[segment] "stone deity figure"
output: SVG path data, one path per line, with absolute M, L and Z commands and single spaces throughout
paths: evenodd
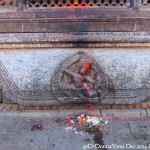
M 92 97 L 95 91 L 96 73 L 94 69 L 93 71 L 92 64 L 93 66 L 93 61 L 91 59 L 85 60 L 87 59 L 82 59 L 82 56 L 79 60 L 78 65 L 74 68 L 76 69 L 68 69 L 68 68 L 64 70 L 65 74 L 68 76 L 70 81 L 67 81 L 69 82 L 62 85 L 66 88 L 65 89 L 71 90 L 76 92 L 78 96 L 83 98 L 84 97 Z

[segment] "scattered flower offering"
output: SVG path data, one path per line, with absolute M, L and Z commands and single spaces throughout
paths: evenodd
M 107 118 L 103 117 L 91 116 L 86 116 L 85 114 L 81 114 L 81 115 L 73 117 L 67 119 L 67 127 L 65 128 L 67 132 L 70 132 L 71 131 L 75 133 L 75 134 L 84 135 L 86 134 L 82 132 L 86 131 L 95 130 L 98 132 L 102 133 L 103 131 L 103 126 L 107 125 L 108 123 L 108 122 Z

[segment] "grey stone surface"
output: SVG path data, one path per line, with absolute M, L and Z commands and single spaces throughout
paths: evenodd
M 96 49 L 82 49 L 76 48 L 78 49 L 49 49 L 45 50 L 43 49 L 37 50 L 33 49 L 29 51 L 19 50 L 14 50 L 0 51 L 0 60 L 6 68 L 9 74 L 13 80 L 21 90 L 31 89 L 32 90 L 42 90 L 48 88 L 50 83 L 50 80 L 57 66 L 66 58 L 74 54 L 79 51 L 83 51 L 96 60 L 103 69 L 109 76 L 112 80 L 114 84 L 115 88 L 124 89 L 134 89 L 139 88 L 143 85 L 147 78 L 149 74 L 150 66 L 150 58 L 149 60 L 150 53 L 149 49 L 128 49 L 128 51 L 122 48 L 118 49 L 113 48 L 111 49 L 102 49 L 104 48 Z
M 55 79 L 52 78 L 55 72 L 59 71 L 60 76 L 62 75 L 64 70 L 60 70 L 56 69 L 61 64 L 67 65 L 68 60 L 66 60 L 67 58 L 71 59 L 72 58 L 81 51 L 83 52 L 95 60 L 107 77 L 111 83 L 108 89 L 112 88 L 113 91 L 105 89 L 102 94 L 105 95 L 101 103 L 110 104 L 131 104 L 140 102 L 146 100 L 150 95 L 149 81 L 150 71 L 150 63 L 149 56 L 150 54 L 149 49 L 135 48 L 129 48 L 127 52 L 125 48 L 114 48 L 110 49 L 106 48 L 89 48 L 85 49 L 77 48 L 69 49 L 71 48 L 65 49 L 66 48 L 61 49 L 55 48 L 57 49 L 31 49 L 27 51 L 23 50 L 0 50 L 0 67 L 1 71 L 0 78 L 0 86 L 1 86 L 4 98 L 4 103 L 8 99 L 16 103 L 23 105 L 47 105 L 65 103 L 77 102 L 81 103 L 83 102 L 81 98 L 77 101 L 76 98 L 74 102 L 68 95 L 66 102 L 65 96 L 61 93 L 62 87 L 60 85 L 59 76 Z M 52 86 L 58 87 L 56 89 L 60 95 L 60 99 L 56 98 Z M 93 99 L 87 98 L 86 101 L 93 103 L 97 103 L 99 98 L 95 97 Z M 52 79 L 57 82 L 52 85 Z M 99 71 L 98 73 L 102 75 Z M 100 79 L 103 81 L 105 79 Z M 104 88 L 104 85 L 101 86 Z
M 0 150 L 29 150 L 27 149 L 34 150 L 75 150 L 92 149 L 96 150 L 96 148 L 87 148 L 89 143 L 89 147 L 94 146 L 95 142 L 94 138 L 94 134 L 90 134 L 80 135 L 65 131 L 65 125 L 60 126 L 57 122 L 53 121 L 58 118 L 62 118 L 61 119 L 69 117 L 70 115 L 74 115 L 82 113 L 86 113 L 87 115 L 87 110 L 79 110 L 67 111 L 58 111 L 57 113 L 52 111 L 42 111 L 26 112 L 0 113 Z M 134 111 L 132 116 L 132 110 L 115 110 L 109 111 L 105 110 L 105 114 L 102 109 L 103 115 L 109 117 L 109 122 L 104 128 L 103 136 L 102 140 L 103 140 L 105 146 L 111 146 L 110 150 L 124 149 L 129 150 L 131 146 L 136 146 L 132 149 L 138 150 L 136 149 L 145 150 L 146 148 L 138 148 L 138 146 L 143 146 L 149 149 L 150 139 L 149 140 L 150 134 L 150 117 L 139 117 L 140 111 Z M 34 125 L 38 123 L 43 126 L 42 130 L 37 130 L 39 129 L 32 130 Z M 93 110 L 93 113 L 90 115 L 97 115 L 99 110 Z M 116 148 L 121 146 L 125 148 Z M 114 147 L 111 145 L 114 144 Z
M 22 105 L 49 105 L 54 104 L 59 105 L 60 103 L 56 98 L 51 90 L 51 79 L 58 65 L 65 59 L 71 56 L 79 51 L 83 51 L 93 58 L 100 66 L 112 81 L 115 89 L 113 93 L 109 92 L 101 102 L 105 104 L 131 104 L 140 102 L 146 100 L 150 96 L 149 75 L 150 66 L 149 55 L 150 57 L 149 48 L 149 32 L 101 32 L 76 32 L 72 33 L 64 33 L 60 34 L 56 33 L 51 34 L 49 33 L 30 33 L 0 34 L 0 62 L 3 64 L 0 66 L 2 77 L 0 77 L 0 83 L 3 93 L 3 99 L 6 104 L 9 100 Z M 67 102 L 73 102 L 70 98 Z M 7 51 L 3 50 L 7 47 Z M 88 102 L 92 102 L 89 99 Z
M 104 136 L 103 140 L 104 140 L 106 145 L 116 144 L 118 146 L 122 146 L 122 148 L 119 148 L 119 149 L 124 149 L 128 150 L 132 148 L 137 150 L 138 149 L 142 150 L 146 149 L 150 149 L 149 144 L 150 144 L 149 133 L 150 135 L 149 131 L 150 125 L 149 126 L 150 121 L 149 118 L 144 119 L 142 118 L 138 119 L 130 119 L 127 121 L 120 120 L 116 120 L 113 122 L 111 127 L 112 131 L 113 132 L 109 132 L 107 127 L 105 134 L 104 132 Z M 139 147 L 143 147 L 143 146 L 147 148 L 137 148 Z M 118 148 L 117 147 L 115 148 L 118 149 Z
M 10 33 L 0 34 L 0 49 L 16 49 L 41 48 L 67 48 L 77 48 L 75 47 L 84 48 L 115 48 L 113 47 L 120 48 L 124 47 L 127 48 L 133 47 L 135 48 L 139 47 L 142 48 L 146 48 L 150 47 L 149 38 L 150 40 L 150 32 L 75 32 L 69 33 L 71 32 L 67 33 L 38 33 Z M 21 42 L 23 41 L 24 43 Z

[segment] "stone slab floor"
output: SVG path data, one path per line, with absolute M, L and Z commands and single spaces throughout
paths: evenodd
M 71 115 L 75 115 L 83 113 L 93 115 L 98 115 L 100 110 L 87 111 L 89 110 L 66 110 L 58 111 L 60 110 L 42 111 L 34 111 L 26 112 L 28 111 L 20 112 L 4 112 L 0 113 L 0 150 L 84 150 L 97 150 L 95 149 L 102 150 L 100 149 L 109 150 L 118 150 L 122 149 L 129 150 L 141 150 L 150 149 L 150 116 L 149 110 L 139 110 L 102 110 L 102 115 L 109 117 L 109 122 L 105 127 L 104 125 L 104 130 L 101 135 L 98 139 L 94 133 L 90 133 L 83 132 L 81 135 L 80 133 L 68 132 L 65 129 L 65 125 L 63 125 L 57 121 L 58 118 L 63 120 Z M 39 128 L 36 128 L 35 124 L 40 124 Z

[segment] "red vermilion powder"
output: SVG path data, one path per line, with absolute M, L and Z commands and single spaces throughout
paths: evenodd
M 86 71 L 90 69 L 90 66 L 87 62 L 85 65 L 84 63 L 84 68 Z

